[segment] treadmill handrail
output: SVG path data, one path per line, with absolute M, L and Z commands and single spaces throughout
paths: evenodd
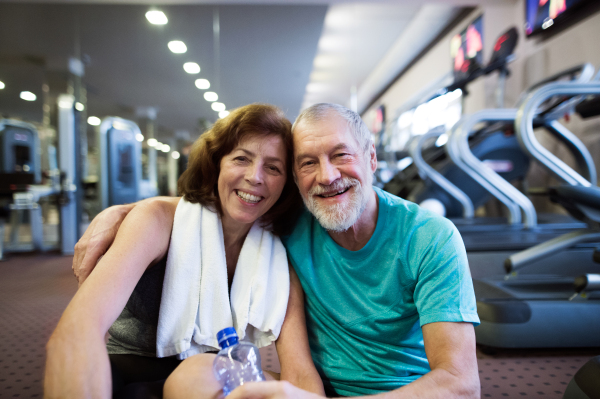
M 425 177 L 430 179 L 441 188 L 447 192 L 451 196 L 461 203 L 463 210 L 463 217 L 469 219 L 474 217 L 474 206 L 470 198 L 465 193 L 452 183 L 440 173 L 438 172 L 425 161 L 422 155 L 423 144 L 429 139 L 446 134 L 446 131 L 437 130 L 433 130 L 419 137 L 419 138 L 409 149 L 412 158 L 420 173 L 422 173 Z
M 523 211 L 525 228 L 534 228 L 537 224 L 537 214 L 531 201 L 521 192 L 480 160 L 471 152 L 468 141 L 469 137 L 475 132 L 475 126 L 483 122 L 513 122 L 517 113 L 517 109 L 486 109 L 464 117 L 452 130 L 448 143 L 447 150 L 453 161 L 499 200 L 505 204 L 511 213 L 511 217 L 521 219 L 520 209 Z M 466 167 L 461 166 L 457 160 Z
M 531 93 L 518 110 L 515 122 L 515 132 L 519 143 L 524 152 L 526 153 L 537 161 L 556 177 L 567 184 L 574 185 L 592 186 L 594 184 L 586 179 L 541 145 L 535 136 L 533 129 L 533 122 L 537 109 L 541 103 L 550 97 L 558 95 L 570 96 L 589 95 L 596 95 L 600 94 L 600 83 L 596 82 L 590 83 L 572 83 L 558 82 L 548 84 Z M 585 162 L 591 162 L 593 167 L 593 162 L 588 151 L 589 159 Z

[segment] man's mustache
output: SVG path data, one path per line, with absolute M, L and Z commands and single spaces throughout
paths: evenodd
M 358 179 L 346 177 L 343 177 L 338 179 L 329 185 L 318 185 L 312 188 L 308 191 L 308 195 L 318 195 L 334 191 L 341 191 L 351 187 L 360 185 L 360 181 Z

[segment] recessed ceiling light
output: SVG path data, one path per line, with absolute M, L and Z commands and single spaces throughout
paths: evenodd
M 161 150 L 162 152 L 166 153 L 170 151 L 170 146 L 167 144 L 163 144 Z
M 168 44 L 169 49 L 174 53 L 179 54 L 184 53 L 188 50 L 184 42 L 180 41 L 170 41 Z
M 224 118 L 230 114 L 230 112 L 226 110 L 222 110 L 224 111 L 220 111 L 218 115 L 219 115 L 220 118 Z
M 211 102 L 216 101 L 218 100 L 218 96 L 217 93 L 213 92 L 205 92 L 204 95 L 205 100 Z
M 157 140 L 155 138 L 151 138 L 147 140 L 147 144 L 151 147 L 155 147 L 157 143 Z
M 98 126 L 101 124 L 101 120 L 97 117 L 93 116 L 89 116 L 87 120 L 88 124 L 89 124 L 93 126 Z
M 143 142 L 144 138 L 144 137 L 141 133 L 137 133 L 136 136 L 136 140 L 139 142 Z
M 197 63 L 193 62 L 187 62 L 183 64 L 184 71 L 190 74 L 196 74 L 200 73 L 200 67 Z
M 26 101 L 35 101 L 37 97 L 36 96 L 35 94 L 29 91 L 22 91 L 20 94 L 20 98 Z
M 161 11 L 155 10 L 150 10 L 152 11 L 148 11 L 145 15 L 147 19 L 151 24 L 158 25 L 163 25 L 167 24 L 168 20 L 165 14 Z
M 172 158 L 177 160 L 178 159 L 180 158 L 180 153 L 177 151 L 173 151 L 171 154 Z
M 85 108 L 84 104 L 83 104 L 80 102 L 76 102 L 75 107 L 77 111 L 81 111 L 80 112 L 84 110 Z
M 226 108 L 225 104 L 220 102 L 214 102 L 211 104 L 211 108 L 215 111 L 220 112 L 220 111 L 224 111 Z
M 5 84 L 1 81 L 0 82 L 0 89 L 4 89 L 5 88 Z
M 196 87 L 204 90 L 210 88 L 210 82 L 206 79 L 197 79 L 195 82 Z

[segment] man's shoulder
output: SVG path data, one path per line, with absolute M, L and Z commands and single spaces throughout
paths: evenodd
M 454 224 L 447 218 L 425 209 L 414 203 L 377 188 L 376 190 L 380 200 L 380 205 L 388 208 L 387 216 L 391 222 L 402 226 L 405 234 L 410 231 L 416 234 L 430 234 L 433 232 L 445 232 L 449 234 L 455 230 Z

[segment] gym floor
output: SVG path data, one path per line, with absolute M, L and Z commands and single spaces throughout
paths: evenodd
M 77 285 L 71 270 L 72 258 L 55 255 L 9 254 L 6 261 L 0 263 L 0 398 L 42 398 L 43 374 L 45 355 L 45 344 L 59 319 L 62 312 L 76 291 Z M 482 398 L 528 397 L 535 398 L 561 398 L 568 383 L 576 371 L 592 357 L 600 354 L 600 348 L 573 350 L 498 350 L 493 352 L 478 350 L 478 357 Z M 263 368 L 279 372 L 279 364 L 274 346 L 261 349 Z

